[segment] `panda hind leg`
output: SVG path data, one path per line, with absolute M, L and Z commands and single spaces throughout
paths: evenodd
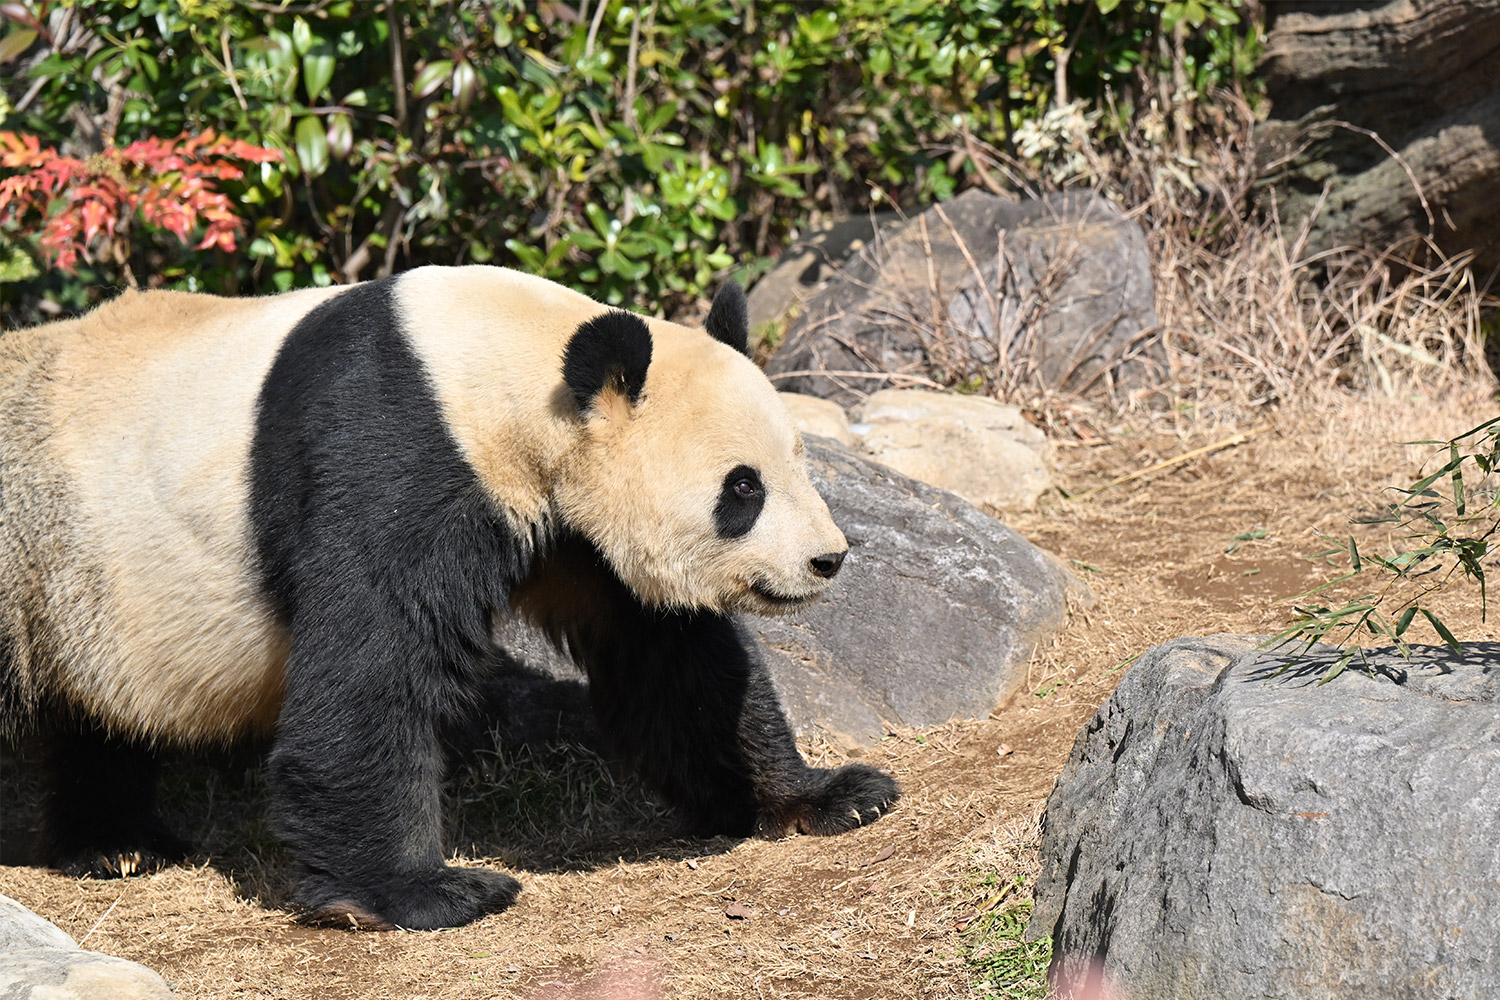
M 36 853 L 40 862 L 76 877 L 113 878 L 142 874 L 182 861 L 190 852 L 190 846 L 168 830 L 156 813 L 155 802 L 159 764 L 154 754 L 141 745 L 109 735 L 88 722 L 56 725 L 43 735 L 43 798 Z

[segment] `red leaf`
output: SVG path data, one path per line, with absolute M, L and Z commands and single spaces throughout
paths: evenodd
M 82 214 L 84 241 L 91 241 L 104 223 L 108 213 L 103 203 L 98 200 L 89 200 L 83 205 Z

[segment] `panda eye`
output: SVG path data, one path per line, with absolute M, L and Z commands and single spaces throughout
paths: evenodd
M 749 532 L 754 526 L 766 502 L 766 496 L 763 484 L 757 471 L 748 465 L 740 465 L 731 470 L 722 480 L 720 496 L 714 511 L 714 517 L 718 534 L 723 538 L 738 538 Z

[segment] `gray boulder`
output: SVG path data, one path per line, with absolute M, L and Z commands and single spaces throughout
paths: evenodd
M 1069 590 L 1082 594 L 1082 585 L 1055 561 L 1011 529 L 955 495 L 913 480 L 829 442 L 807 437 L 810 473 L 850 543 L 850 557 L 822 600 L 793 616 L 745 622 L 773 653 L 772 670 L 794 722 L 813 722 L 858 744 L 883 736 L 879 721 L 929 727 L 956 718 L 983 718 L 1023 684 L 1034 647 L 1063 624 Z
M 1107 391 L 1118 385 L 1148 384 L 1159 368 L 1161 355 L 1148 250 L 1142 229 L 1108 202 L 1090 193 L 1067 193 L 1017 203 L 973 189 L 878 235 L 807 300 L 766 369 L 780 389 L 831 398 L 847 407 L 872 390 L 912 383 L 837 372 L 906 374 L 949 385 L 979 377 L 987 383 L 1031 383 L 1083 393 Z
M 174 994 L 160 976 L 145 967 L 126 960 L 79 948 L 68 934 L 7 896 L 0 895 L 0 996 L 8 1000 L 170 1000 Z
M 806 440 L 812 478 L 850 542 L 851 555 L 823 599 L 791 617 L 743 619 L 744 627 L 760 640 L 785 708 L 800 734 L 818 728 L 849 746 L 871 745 L 885 734 L 887 724 L 936 725 L 954 718 L 984 717 L 1024 683 L 1026 666 L 1035 646 L 1063 624 L 1069 592 L 1087 593 L 1072 575 L 1008 527 L 959 498 L 865 460 L 832 441 L 808 436 Z M 538 634 L 520 623 L 507 620 L 498 624 L 499 644 L 524 665 L 560 679 L 577 677 L 577 671 Z M 517 719 L 516 731 L 530 731 Z
M 775 267 L 755 281 L 747 296 L 749 320 L 752 333 L 780 320 L 797 308 L 836 272 L 848 257 L 869 245 L 878 230 L 900 224 L 900 218 L 894 210 L 850 217 L 808 232 L 782 252 Z
M 1479 1000 L 1500 997 L 1500 644 L 1471 644 L 1461 661 L 1441 647 L 1416 647 L 1410 663 L 1385 650 L 1370 653 L 1371 673 L 1354 664 L 1330 684 L 1316 684 L 1337 654 L 1321 647 L 1277 677 L 1287 659 L 1257 651 L 1254 639 L 1221 636 L 1171 641 L 1142 655 L 1082 733 L 1048 803 L 1031 934 L 1052 933 L 1058 980 L 1075 983 L 1100 972 L 1128 996 L 1189 1000 L 1342 996 Z

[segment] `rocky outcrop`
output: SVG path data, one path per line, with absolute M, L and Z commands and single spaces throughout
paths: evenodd
M 0 996 L 10 1000 L 171 1000 L 173 993 L 160 976 L 145 967 L 126 960 L 79 948 L 69 935 L 9 897 L 0 895 Z
M 779 388 L 830 398 L 848 407 L 873 390 L 914 384 L 903 375 L 939 384 L 1033 384 L 1081 393 L 1106 392 L 1116 385 L 1150 384 L 1160 356 L 1149 256 L 1143 231 L 1106 201 L 1089 193 L 1056 195 L 1018 203 L 972 189 L 901 224 L 881 231 L 805 302 L 766 369 Z
M 850 544 L 850 555 L 823 600 L 783 619 L 745 618 L 743 624 L 761 643 L 786 708 L 799 733 L 819 729 L 850 745 L 869 745 L 884 735 L 887 724 L 936 725 L 954 718 L 985 717 L 1022 684 L 1033 649 L 1064 623 L 1069 595 L 1087 593 L 1072 575 L 1008 527 L 961 499 L 866 460 L 829 440 L 807 437 L 810 473 Z M 499 641 L 515 658 L 558 679 L 577 677 L 576 671 L 543 638 L 516 622 L 501 623 Z
M 1500 0 L 1392 0 L 1388 2 L 1330 3 L 1325 0 L 1275 0 L 1266 6 L 1272 19 L 1260 71 L 1270 100 L 1270 119 L 1256 129 L 1261 159 L 1278 168 L 1265 179 L 1261 200 L 1269 208 L 1272 202 L 1285 231 L 1296 236 L 1308 256 L 1349 244 L 1382 251 L 1412 236 L 1431 236 L 1448 252 L 1475 251 L 1477 273 L 1490 274 L 1500 263 L 1500 201 L 1494 194 L 1500 159 L 1500 98 L 1495 67 L 1500 51 Z
M 788 315 L 799 310 L 803 302 L 821 287 L 851 255 L 867 247 L 874 240 L 877 230 L 900 224 L 900 218 L 894 210 L 850 217 L 806 233 L 783 251 L 773 269 L 756 280 L 747 295 L 747 308 L 752 334 L 785 320 Z
M 811 476 L 850 543 L 850 557 L 823 600 L 791 617 L 749 620 L 747 624 L 779 658 L 772 670 L 795 721 L 816 723 L 861 744 L 883 735 L 881 721 L 928 727 L 956 718 L 983 718 L 1024 683 L 1026 667 L 1036 646 L 1063 624 L 1069 592 L 1084 594 L 1082 585 L 1050 557 L 1009 528 L 953 494 L 923 484 L 826 442 L 808 439 Z
M 1480 1000 L 1500 994 L 1500 644 L 1471 644 L 1461 661 L 1441 647 L 1415 647 L 1411 662 L 1378 650 L 1322 687 L 1316 683 L 1338 654 L 1318 649 L 1277 676 L 1286 659 L 1257 651 L 1254 639 L 1223 637 L 1175 640 L 1143 654 L 1081 734 L 1048 804 L 1031 934 L 1052 934 L 1057 975 L 1079 983 L 1099 967 L 1125 996 L 1170 1000 L 1347 996 Z

